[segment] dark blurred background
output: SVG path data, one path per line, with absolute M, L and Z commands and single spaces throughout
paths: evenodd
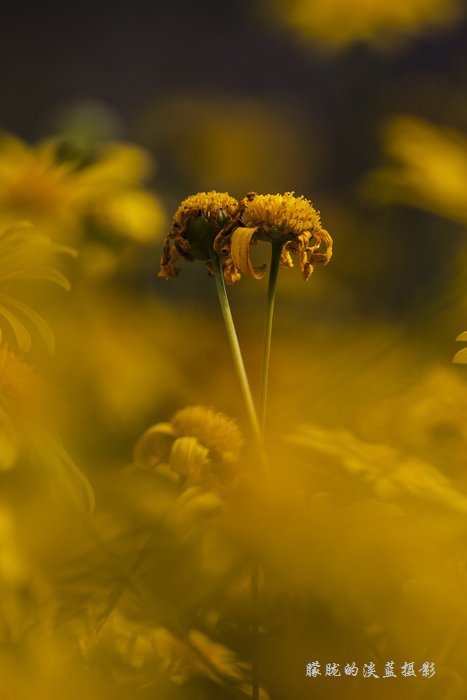
M 433 205 L 447 168 L 461 194 L 467 182 L 467 147 L 462 139 L 467 132 L 467 22 L 464 2 L 433 0 L 370 3 L 335 0 L 270 0 L 209 2 L 132 0 L 56 2 L 6 1 L 0 2 L 1 128 L 31 143 L 49 136 L 86 131 L 92 141 L 130 141 L 148 150 L 157 164 L 150 185 L 165 208 L 168 222 L 182 200 L 195 192 L 216 189 L 240 198 L 250 191 L 277 193 L 291 190 L 310 199 L 321 212 L 323 224 L 335 240 L 332 264 L 317 271 L 305 286 L 297 269 L 280 274 L 275 333 L 278 349 L 283 339 L 283 365 L 287 365 L 287 335 L 302 333 L 304 357 L 309 340 L 321 355 L 341 343 L 349 354 L 335 380 L 339 388 L 396 348 L 413 341 L 427 358 L 449 362 L 457 348 L 453 339 L 463 328 L 465 266 L 459 266 L 465 246 L 465 217 L 448 204 Z M 161 240 L 141 253 L 138 263 L 115 279 L 125 292 L 148 293 L 176 310 L 203 312 L 217 304 L 211 281 L 200 265 L 184 264 L 179 280 L 168 283 L 156 277 Z M 256 363 L 264 308 L 265 285 L 246 278 L 229 291 L 247 356 L 251 350 Z M 396 188 L 374 175 L 392 163 L 398 147 L 401 154 Z M 386 129 L 402 114 L 415 128 L 402 145 L 401 129 L 391 136 Z M 406 155 L 418 141 L 421 124 L 431 129 L 411 166 Z M 454 149 L 445 158 L 443 148 L 446 127 L 452 130 Z M 359 328 L 384 326 L 366 341 Z M 428 182 L 423 198 L 424 167 L 441 182 Z M 437 151 L 429 145 L 438 133 L 443 143 Z M 416 167 L 421 169 L 417 183 L 409 178 Z M 282 371 L 278 354 L 277 382 Z M 268 253 L 255 250 L 260 259 Z
M 233 196 L 242 197 L 247 189 L 276 191 L 295 190 L 318 204 L 326 227 L 341 234 L 332 268 L 349 276 L 348 263 L 352 263 L 352 293 L 357 295 L 362 314 L 400 313 L 425 279 L 435 283 L 443 272 L 443 252 L 429 255 L 440 223 L 418 211 L 375 209 L 356 195 L 358 182 L 381 161 L 381 133 L 386 120 L 399 113 L 414 115 L 438 124 L 467 131 L 467 35 L 462 3 L 454 20 L 441 25 L 413 21 L 416 30 L 408 35 L 393 29 L 391 42 L 356 37 L 334 44 L 318 36 L 304 36 L 286 21 L 292 3 L 284 2 L 280 14 L 276 3 L 232 1 L 214 2 L 178 0 L 169 3 L 146 0 L 44 2 L 5 0 L 0 4 L 0 58 L 2 68 L 0 126 L 22 138 L 33 141 L 61 130 L 77 105 L 97 102 L 109 111 L 99 137 L 132 140 L 153 151 L 158 167 L 154 185 L 164 197 L 170 213 L 182 198 L 197 190 L 228 189 Z M 387 262 L 378 283 L 373 274 L 371 295 L 368 291 L 364 260 L 376 243 Z M 458 245 L 458 226 L 443 220 L 454 247 Z M 399 255 L 397 268 L 387 264 L 401 245 L 405 254 Z M 417 266 L 406 265 L 416 254 Z

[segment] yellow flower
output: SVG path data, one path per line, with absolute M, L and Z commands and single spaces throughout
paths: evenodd
M 301 427 L 297 433 L 288 437 L 288 441 L 305 449 L 307 456 L 315 460 L 315 464 L 319 464 L 319 459 L 323 460 L 329 473 L 345 473 L 356 483 L 371 485 L 377 498 L 384 500 L 410 496 L 416 500 L 444 507 L 454 512 L 467 514 L 467 496 L 461 491 L 457 489 L 455 483 L 431 463 L 384 444 L 364 441 L 357 438 L 349 431 L 343 429 L 329 430 L 316 426 L 310 425 Z
M 48 266 L 47 262 L 50 255 L 56 252 L 65 252 L 76 256 L 76 251 L 68 247 L 52 244 L 49 238 L 34 232 L 28 222 L 19 222 L 0 234 L 0 283 L 23 279 L 38 279 L 49 280 L 58 284 L 67 290 L 71 289 L 67 279 L 58 271 Z M 40 316 L 30 307 L 7 294 L 0 292 L 0 313 L 9 323 L 13 329 L 20 352 L 28 352 L 31 346 L 31 336 L 23 323 L 9 307 L 28 318 L 37 328 L 44 339 L 50 353 L 54 353 L 54 337 L 50 328 Z M 0 328 L 0 342 L 2 337 Z
M 309 278 L 315 266 L 328 264 L 332 254 L 332 240 L 327 231 L 322 229 L 319 213 L 315 210 L 310 202 L 303 197 L 295 197 L 293 192 L 282 195 L 258 195 L 251 192 L 244 200 L 244 211 L 241 218 L 244 227 L 237 227 L 230 237 L 224 237 L 220 244 L 223 254 L 230 254 L 235 265 L 242 272 L 258 279 L 264 275 L 266 266 L 252 268 L 249 252 L 250 246 L 259 240 L 282 244 L 280 267 L 287 268 L 293 266 L 291 253 L 299 255 L 302 275 L 306 282 Z M 322 240 L 327 248 L 323 254 L 319 250 Z
M 248 664 L 239 661 L 236 654 L 224 646 L 214 642 L 204 634 L 195 629 L 190 630 L 189 635 L 191 646 L 175 637 L 166 629 L 162 627 L 154 629 L 153 638 L 153 646 L 164 668 L 173 682 L 181 685 L 194 675 L 204 675 L 216 682 L 227 680 L 234 682 L 245 682 Z
M 363 184 L 363 192 L 376 201 L 384 204 L 395 202 L 411 205 L 466 224 L 467 220 L 467 199 L 465 195 L 467 186 L 467 138 L 455 129 L 441 128 L 420 119 L 401 115 L 392 118 L 385 127 L 384 138 L 384 150 L 395 162 L 370 173 Z
M 209 274 L 213 274 L 210 256 L 212 248 L 218 252 L 219 241 L 224 239 L 238 223 L 244 205 L 226 193 L 211 192 L 191 196 L 184 200 L 175 215 L 170 232 L 166 238 L 161 260 L 161 269 L 159 276 L 168 280 L 178 276 L 181 270 L 179 267 L 174 267 L 173 263 L 181 258 L 191 261 L 196 259 L 204 261 Z M 222 256 L 221 263 L 226 284 L 233 284 L 240 276 L 228 254 Z
M 226 454 L 238 455 L 244 443 L 241 432 L 236 422 L 223 413 L 217 412 L 212 408 L 201 406 L 193 406 L 178 411 L 171 421 L 177 435 L 182 436 L 194 436 L 214 455 L 221 459 Z
M 8 470 L 14 466 L 20 454 L 23 432 L 30 422 L 42 417 L 47 391 L 46 381 L 24 362 L 23 358 L 4 345 L 0 347 L 0 470 Z
M 393 45 L 395 37 L 420 33 L 428 22 L 441 25 L 452 23 L 460 16 L 460 4 L 455 0 L 381 0 L 377 3 L 372 0 L 269 0 L 267 8 L 269 11 L 271 3 L 282 23 L 290 24 L 301 36 L 320 40 L 330 48 L 337 49 L 345 47 L 356 41 L 366 41 L 380 46 Z
M 203 406 L 193 406 L 178 411 L 172 419 L 171 423 L 163 423 L 157 424 L 148 429 L 139 440 L 134 450 L 134 462 L 142 468 L 152 468 L 163 462 L 168 463 L 172 472 L 196 482 L 202 481 L 212 475 L 221 481 L 228 481 L 232 476 L 233 468 L 244 443 L 243 436 L 236 422 L 224 414 Z
M 142 149 L 131 145 L 116 143 L 95 146 L 87 150 L 74 147 L 73 142 L 62 138 L 48 139 L 32 147 L 8 133 L 0 136 L 0 208 L 2 219 L 7 224 L 26 217 L 39 228 L 43 227 L 54 240 L 64 240 L 76 244 L 84 238 L 89 224 L 94 231 L 135 239 L 139 242 L 151 242 L 159 236 L 163 221 L 161 204 L 141 186 L 153 168 L 150 156 Z

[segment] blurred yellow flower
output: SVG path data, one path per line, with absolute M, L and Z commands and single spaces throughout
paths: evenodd
M 0 349 L 0 471 L 5 471 L 14 467 L 21 455 L 25 454 L 46 473 L 48 472 L 54 485 L 59 487 L 59 498 L 66 497 L 74 506 L 92 512 L 94 505 L 94 496 L 92 488 L 87 479 L 71 459 L 57 438 L 46 427 L 48 413 L 46 404 L 47 394 L 47 384 L 41 376 L 11 349 L 4 345 Z
M 456 488 L 452 481 L 430 463 L 411 455 L 407 455 L 387 445 L 362 441 L 346 430 L 336 430 L 332 431 L 309 425 L 289 437 L 288 441 L 296 445 L 300 445 L 312 455 L 319 455 L 328 462 L 329 471 L 337 467 L 337 473 L 346 473 L 357 481 L 364 481 L 372 485 L 376 496 L 384 500 L 410 495 L 420 501 L 441 506 L 458 513 L 467 513 L 467 496 Z
M 140 122 L 141 138 L 158 152 L 162 150 L 170 153 L 171 165 L 179 181 L 190 183 L 190 191 L 204 191 L 216 182 L 218 191 L 241 193 L 254 189 L 260 192 L 284 191 L 291 188 L 301 191 L 315 183 L 325 156 L 326 139 L 320 137 L 318 112 L 308 111 L 304 122 L 297 118 L 297 110 L 290 99 L 279 99 L 276 90 L 269 96 L 263 92 L 255 97 L 248 97 L 244 91 L 241 99 L 228 91 L 228 85 L 224 85 L 213 92 L 175 93 L 165 98 L 158 95 L 157 100 L 146 108 Z M 313 161 L 313 168 L 308 167 Z
M 0 346 L 0 470 L 8 470 L 15 465 L 21 451 L 23 432 L 32 421 L 37 421 L 43 413 L 47 391 L 47 386 L 45 380 L 23 361 L 22 357 L 15 354 L 14 351 L 5 346 Z
M 384 133 L 384 150 L 396 163 L 378 169 L 369 175 L 362 185 L 363 194 L 383 204 L 397 202 L 411 205 L 460 222 L 467 225 L 467 138 L 455 130 L 436 126 L 421 119 L 400 115 L 392 118 L 386 126 Z
M 327 231 L 322 229 L 319 213 L 315 210 L 310 202 L 303 197 L 295 197 L 293 192 L 288 192 L 283 195 L 258 195 L 251 192 L 244 200 L 244 211 L 241 218 L 242 226 L 238 227 L 228 238 L 221 235 L 219 245 L 224 255 L 230 253 L 234 263 L 242 272 L 258 279 L 264 275 L 265 265 L 255 268 L 251 265 L 249 253 L 250 245 L 259 240 L 280 243 L 282 247 L 280 267 L 288 268 L 293 266 L 291 253 L 299 255 L 302 274 L 305 281 L 309 279 L 315 266 L 327 264 L 332 256 L 332 240 Z M 323 254 L 319 250 L 322 240 L 327 248 Z
M 460 479 L 464 478 L 467 455 L 467 383 L 460 372 L 441 366 L 434 366 L 422 375 L 419 381 L 406 389 L 400 394 L 371 402 L 358 419 L 358 427 L 362 436 L 369 441 L 384 442 L 390 436 L 392 446 L 411 453 L 439 467 L 446 475 Z
M 97 146 L 88 153 L 75 148 L 63 138 L 49 139 L 31 147 L 11 134 L 0 136 L 0 218 L 9 224 L 20 218 L 27 218 L 54 238 L 76 244 L 85 237 L 87 225 L 91 224 L 94 231 L 135 239 L 139 242 L 150 242 L 158 238 L 164 224 L 161 203 L 141 187 L 152 169 L 152 162 L 148 153 L 136 146 L 114 143 Z
M 195 629 L 191 629 L 185 639 L 178 638 L 164 627 L 156 627 L 127 620 L 117 609 L 103 624 L 99 624 L 95 615 L 90 617 L 86 629 L 79 639 L 79 645 L 83 656 L 86 660 L 99 659 L 99 655 L 104 651 L 115 654 L 123 663 L 119 668 L 119 678 L 132 677 L 126 672 L 131 666 L 135 669 L 147 670 L 152 662 L 157 660 L 172 683 L 182 685 L 195 676 L 204 676 L 216 683 L 230 687 L 251 696 L 251 686 L 248 682 L 250 665 L 240 660 L 237 654 L 223 645 L 213 641 L 205 634 Z M 268 694 L 261 688 L 260 695 L 261 700 L 269 700 Z
M 236 422 L 224 414 L 203 406 L 193 406 L 178 411 L 172 419 L 171 423 L 162 423 L 154 425 L 143 434 L 135 446 L 134 459 L 137 466 L 144 468 L 153 468 L 162 463 L 167 462 L 172 472 L 189 479 L 193 482 L 201 482 L 213 476 L 222 483 L 232 478 L 235 463 L 244 444 L 243 436 Z
M 214 642 L 206 635 L 195 629 L 190 630 L 189 635 L 190 645 L 178 639 L 165 628 L 161 627 L 154 630 L 153 637 L 153 646 L 164 668 L 173 682 L 182 685 L 191 677 L 197 675 L 204 675 L 216 682 L 229 681 L 244 686 L 247 677 L 246 672 L 249 665 L 239 660 L 236 654 L 224 646 Z
M 159 276 L 168 280 L 178 276 L 181 270 L 179 267 L 174 267 L 173 263 L 182 257 L 191 262 L 196 259 L 204 261 L 209 274 L 213 274 L 210 258 L 210 253 L 212 248 L 217 250 L 219 241 L 224 239 L 238 222 L 243 209 L 242 204 L 228 194 L 212 191 L 191 196 L 184 200 L 175 214 L 170 233 L 166 237 L 161 260 L 161 269 Z M 239 279 L 239 275 L 231 259 L 227 254 L 220 259 L 226 284 L 232 284 Z
M 384 47 L 393 42 L 398 34 L 405 35 L 417 34 L 424 30 L 427 24 L 445 25 L 453 22 L 460 17 L 460 4 L 455 0 L 384 0 L 377 2 L 370 0 L 270 0 L 265 6 L 269 11 L 272 7 L 278 17 L 296 30 L 301 36 L 316 39 L 334 49 L 344 48 L 355 41 L 367 41 L 379 46 Z
M 223 413 L 217 412 L 212 408 L 201 406 L 193 406 L 178 411 L 172 419 L 172 424 L 177 435 L 182 436 L 194 436 L 215 456 L 220 459 L 227 454 L 237 456 L 244 444 L 243 436 L 236 422 Z
M 0 284 L 16 280 L 35 279 L 49 280 L 58 284 L 67 290 L 71 289 L 67 279 L 58 271 L 48 266 L 47 262 L 50 255 L 56 252 L 64 252 L 76 256 L 76 251 L 69 247 L 52 244 L 49 238 L 35 232 L 28 222 L 19 222 L 0 234 Z M 28 318 L 37 328 L 44 339 L 50 353 L 54 352 L 54 336 L 50 328 L 45 322 L 33 309 L 9 295 L 1 291 L 0 296 L 0 313 L 9 323 L 13 329 L 20 352 L 28 352 L 31 346 L 31 337 L 23 323 L 16 315 L 16 311 Z M 10 311 L 9 307 L 13 307 L 15 312 Z M 2 336 L 0 328 L 0 342 Z

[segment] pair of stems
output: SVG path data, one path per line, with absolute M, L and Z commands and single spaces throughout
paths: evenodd
M 235 366 L 241 389 L 253 438 L 257 445 L 262 446 L 266 421 L 267 397 L 272 329 L 276 285 L 282 248 L 282 244 L 271 242 L 272 249 L 268 289 L 267 306 L 264 333 L 259 411 L 259 419 L 256 411 L 249 384 L 227 296 L 224 279 L 219 258 L 211 247 L 211 258 L 218 295 Z
M 224 279 L 219 258 L 212 248 L 210 253 L 218 295 L 235 367 L 247 413 L 249 424 L 263 476 L 269 475 L 264 447 L 264 436 L 266 421 L 268 383 L 272 329 L 276 284 L 282 248 L 282 244 L 271 242 L 272 249 L 268 289 L 267 306 L 264 333 L 259 410 L 259 419 L 253 400 L 227 296 Z M 257 553 L 252 559 L 252 639 L 252 700 L 259 700 L 259 655 L 258 651 L 259 641 L 259 565 Z

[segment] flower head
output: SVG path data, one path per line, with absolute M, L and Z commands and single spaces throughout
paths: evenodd
M 123 143 L 90 144 L 85 146 L 72 138 L 51 138 L 31 146 L 9 133 L 0 133 L 0 197 L 1 219 L 6 225 L 23 218 L 30 220 L 54 240 L 75 244 L 85 242 L 89 233 L 107 240 L 126 238 L 147 244 L 158 238 L 163 227 L 163 209 L 161 203 L 143 187 L 153 168 L 149 154 L 141 148 Z
M 181 258 L 191 261 L 197 259 L 205 262 L 209 274 L 213 274 L 210 258 L 213 249 L 219 252 L 219 242 L 225 239 L 239 222 L 240 216 L 243 210 L 243 204 L 227 194 L 213 191 L 191 196 L 184 200 L 174 216 L 171 230 L 166 238 L 161 260 L 161 270 L 158 276 L 168 279 L 177 277 L 182 270 L 178 267 L 174 267 L 173 263 Z M 222 256 L 221 261 L 224 277 L 227 284 L 233 284 L 240 276 L 228 254 Z
M 204 447 L 208 449 L 214 457 L 222 459 L 225 454 L 238 455 L 244 443 L 241 431 L 236 422 L 223 413 L 217 412 L 212 408 L 203 406 L 194 406 L 185 408 L 177 412 L 172 419 L 172 424 L 177 435 L 196 437 Z
M 293 267 L 291 253 L 299 255 L 303 279 L 308 280 L 315 266 L 328 264 L 332 254 L 332 240 L 328 233 L 321 228 L 320 216 L 309 201 L 302 197 L 295 197 L 293 191 L 282 195 L 258 195 L 252 192 L 244 199 L 244 209 L 241 219 L 243 226 L 236 229 L 228 241 L 223 241 L 224 249 L 228 250 L 236 267 L 247 274 L 256 278 L 263 277 L 265 270 L 265 265 L 256 268 L 252 267 L 249 256 L 249 248 L 259 240 L 282 244 L 280 267 Z M 319 250 L 322 240 L 327 248 L 323 254 Z
M 231 477 L 234 464 L 244 443 L 242 434 L 236 422 L 224 414 L 204 406 L 193 406 L 178 411 L 172 419 L 171 423 L 160 423 L 148 429 L 139 440 L 135 447 L 134 458 L 136 465 L 145 468 L 152 468 L 161 463 L 168 463 L 172 472 L 197 482 L 213 475 L 221 481 L 228 481 Z
M 396 115 L 387 123 L 384 133 L 384 150 L 391 159 L 392 163 L 372 171 L 364 180 L 361 187 L 363 194 L 378 203 L 386 204 L 395 202 L 411 205 L 465 224 L 467 223 L 467 204 L 465 195 L 467 184 L 467 140 L 464 135 L 454 129 L 442 128 L 423 120 L 405 115 Z
M 0 234 L 0 284 L 14 280 L 35 279 L 51 280 L 69 291 L 71 283 L 58 271 L 48 266 L 48 257 L 55 252 L 65 252 L 76 256 L 76 251 L 69 247 L 52 244 L 49 238 L 34 232 L 29 222 L 19 222 Z M 31 336 L 23 323 L 9 307 L 19 312 L 30 320 L 37 328 L 44 339 L 51 354 L 54 350 L 54 337 L 50 328 L 40 316 L 30 307 L 7 294 L 0 292 L 0 313 L 9 323 L 13 329 L 20 352 L 28 352 L 31 346 Z M 2 336 L 0 328 L 0 342 Z
M 343 49 L 356 42 L 367 42 L 375 47 L 388 48 L 397 47 L 403 38 L 419 35 L 430 25 L 449 25 L 458 20 L 461 13 L 461 4 L 454 0 L 382 0 L 376 3 L 371 0 L 289 0 L 267 0 L 266 4 L 268 11 L 272 10 L 278 21 L 293 28 L 300 37 L 313 40 L 321 47 L 336 50 Z

